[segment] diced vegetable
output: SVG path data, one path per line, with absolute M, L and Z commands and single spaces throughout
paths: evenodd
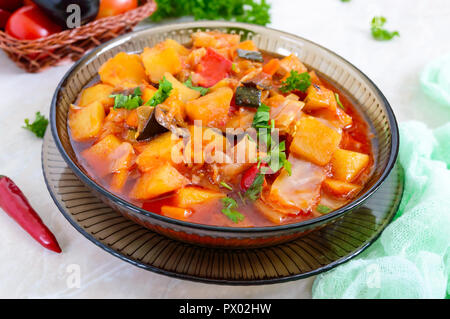
M 128 178 L 129 174 L 129 173 L 128 169 L 123 169 L 119 171 L 114 173 L 113 174 L 110 186 L 113 191 L 117 192 L 121 192 Z
M 251 51 L 257 51 L 258 49 L 254 42 L 251 40 L 245 40 L 247 41 L 243 41 L 238 44 L 237 48 L 240 49 Z
M 146 75 L 141 60 L 138 55 L 121 52 L 107 61 L 100 67 L 99 72 L 100 78 L 103 83 L 109 84 L 115 87 L 133 88 L 139 85 L 146 80 Z
M 169 73 L 165 73 L 164 75 L 167 80 L 171 83 L 174 90 L 172 94 L 177 93 L 180 100 L 184 102 L 185 102 L 196 99 L 196 98 L 200 97 L 201 93 L 199 91 L 191 89 L 179 81 Z
M 249 87 L 244 86 L 240 86 L 236 88 L 235 102 L 237 106 L 241 106 L 258 108 L 261 104 L 261 92 L 258 88 L 249 86 Z
M 361 187 L 358 185 L 338 180 L 327 178 L 323 183 L 323 187 L 325 191 L 336 196 L 338 196 L 347 198 L 354 195 L 360 191 Z
M 150 199 L 166 193 L 174 191 L 186 185 L 189 181 L 182 175 L 170 164 L 166 162 L 159 166 L 154 168 L 151 172 L 144 173 L 139 179 L 132 190 L 130 196 L 136 199 Z
M 267 63 L 263 66 L 263 72 L 271 76 L 273 76 L 278 70 L 281 64 L 279 59 L 273 58 L 275 59 L 272 59 Z
M 204 47 L 208 48 L 210 47 L 218 49 L 223 48 L 236 46 L 239 44 L 240 36 L 235 34 L 226 34 L 218 32 L 212 31 L 214 32 L 197 32 L 192 34 L 192 41 L 194 47 Z
M 296 55 L 292 54 L 290 54 L 290 55 L 281 59 L 280 63 L 280 67 L 278 71 L 283 75 L 288 76 L 291 71 L 293 70 L 298 72 L 299 73 L 307 72 L 307 69 L 301 61 L 300 63 L 300 61 Z
M 183 220 L 187 219 L 191 214 L 192 216 L 192 211 L 189 209 L 171 206 L 162 206 L 161 209 L 161 213 L 166 216 L 169 217 L 180 220 Z
M 332 111 L 336 111 L 337 105 L 336 100 L 333 92 L 321 86 L 315 85 L 311 85 L 307 91 L 307 95 L 305 99 L 305 110 L 309 111 L 323 108 L 327 108 Z
M 176 145 L 182 140 L 170 132 L 166 132 L 156 137 L 148 142 L 141 154 L 137 157 L 136 162 L 140 170 L 144 172 L 148 172 L 161 163 L 172 162 L 172 152 L 176 152 Z M 181 153 L 173 154 L 173 155 L 181 157 Z
M 369 155 L 342 149 L 337 149 L 334 153 L 331 160 L 332 167 L 332 171 L 335 178 L 342 181 L 351 182 L 366 168 L 369 162 Z
M 297 209 L 297 210 L 308 211 L 314 206 L 320 197 L 320 188 L 322 183 L 325 178 L 325 173 L 323 168 L 301 159 L 296 158 L 291 154 L 289 158 L 292 173 L 290 177 L 288 173 L 284 168 L 279 176 L 275 180 L 271 186 L 269 197 L 270 202 L 285 207 Z
M 298 121 L 296 133 L 290 147 L 290 151 L 298 156 L 302 157 L 318 165 L 324 165 L 330 162 L 333 154 L 337 149 L 341 140 L 341 134 L 334 129 L 321 122 L 321 121 L 313 117 L 303 117 Z
M 189 55 L 190 51 L 187 48 L 176 41 L 172 39 L 167 39 L 161 43 L 161 46 L 163 46 L 166 48 L 173 48 L 178 54 L 182 56 L 186 56 Z
M 259 199 L 254 202 L 254 204 L 255 208 L 260 212 L 270 221 L 275 224 L 281 224 L 287 217 L 287 215 L 280 212 L 279 212 L 267 204 L 263 201 L 263 200 Z
M 105 117 L 105 111 L 103 105 L 98 101 L 92 103 L 85 107 L 70 114 L 69 119 L 69 125 L 73 139 L 77 141 L 84 141 L 94 137 L 99 133 L 102 127 L 103 121 Z
M 174 199 L 174 203 L 178 206 L 184 208 L 188 208 L 194 205 L 206 202 L 211 200 L 218 199 L 225 197 L 226 195 L 220 192 L 215 191 L 199 187 L 193 186 L 188 186 L 178 190 L 175 195 Z
M 239 49 L 237 49 L 237 53 L 239 57 L 247 60 L 259 62 L 263 62 L 263 58 L 261 53 L 258 51 L 254 51 Z
M 109 161 L 109 156 L 121 145 L 121 141 L 116 136 L 112 135 L 108 135 L 102 139 L 98 142 L 89 148 L 83 151 L 82 155 L 90 166 L 94 168 L 99 175 L 100 176 L 104 176 L 111 172 Z
M 97 84 L 83 90 L 81 94 L 79 102 L 79 106 L 83 107 L 88 105 L 96 101 L 100 102 L 104 107 L 106 112 L 110 107 L 114 105 L 114 99 L 110 97 L 110 96 L 114 90 L 112 86 L 105 84 Z
M 160 118 L 166 115 L 160 110 L 162 109 L 158 106 L 154 107 L 144 126 L 142 130 L 138 132 L 138 136 L 136 138 L 137 141 L 141 141 L 152 138 L 157 135 L 168 131 L 169 129 L 164 125 L 164 121 Z
M 142 92 L 142 98 L 144 102 L 145 103 L 146 103 L 154 96 L 157 91 L 157 89 L 151 85 L 147 84 L 146 84 L 143 89 Z
M 275 121 L 275 127 L 279 129 L 283 132 L 290 132 L 291 124 L 292 126 L 296 119 L 300 118 L 304 104 L 303 102 L 296 100 L 277 94 L 268 99 L 267 99 L 266 103 L 270 106 L 270 118 Z
M 207 48 L 207 52 L 202 58 L 197 66 L 196 70 L 199 76 L 198 84 L 205 87 L 210 87 L 229 75 L 231 71 L 232 67 L 232 62 L 224 57 L 220 54 L 210 48 Z
M 148 48 L 146 47 L 141 55 L 142 60 L 145 67 L 145 71 L 150 78 L 153 83 L 158 83 L 163 77 L 166 72 L 174 75 L 180 72 L 182 68 L 181 60 L 180 55 L 177 51 L 173 46 L 167 46 L 162 43 L 152 48 Z
M 128 126 L 133 128 L 137 128 L 139 123 L 139 119 L 137 113 L 137 109 L 135 109 L 131 111 L 127 117 L 126 122 Z
M 224 87 L 217 90 L 195 100 L 186 103 L 186 113 L 188 117 L 192 120 L 198 120 L 202 121 L 202 126 L 211 126 L 218 125 L 224 123 L 230 107 L 230 103 L 233 96 L 233 91 L 229 88 Z

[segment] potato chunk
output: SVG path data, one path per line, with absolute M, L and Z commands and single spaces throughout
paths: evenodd
M 82 91 L 80 99 L 78 104 L 83 107 L 88 105 L 96 101 L 100 102 L 104 107 L 106 112 L 110 107 L 114 105 L 114 99 L 110 97 L 114 89 L 112 86 L 105 84 L 97 84 L 87 88 Z
M 306 91 L 307 95 L 305 99 L 305 105 L 304 109 L 309 111 L 326 108 L 334 112 L 337 108 L 337 104 L 334 93 L 330 90 L 329 90 L 324 87 L 317 85 L 312 85 Z
M 326 179 L 323 183 L 323 187 L 325 191 L 333 195 L 347 198 L 352 196 L 359 192 L 361 188 L 359 185 L 354 184 L 334 179 Z
M 176 159 L 182 159 L 181 150 L 177 149 L 176 145 L 182 140 L 177 137 L 170 132 L 166 132 L 156 137 L 148 142 L 141 154 L 137 157 L 136 162 L 139 168 L 142 172 L 146 172 L 150 171 L 155 167 L 160 165 L 160 163 L 165 162 L 173 163 L 172 156 L 180 156 Z M 175 152 L 174 154 L 171 152 Z
M 333 155 L 331 161 L 332 167 L 332 171 L 335 178 L 342 181 L 351 182 L 366 168 L 369 162 L 369 156 L 358 152 L 350 151 L 342 149 L 338 149 Z
M 330 162 L 333 154 L 337 149 L 341 140 L 341 134 L 336 131 L 335 129 L 331 128 L 314 117 L 303 117 L 298 121 L 296 133 L 290 147 L 290 151 L 297 155 L 302 157 L 318 165 L 324 165 Z
M 69 119 L 69 125 L 71 132 L 72 138 L 76 141 L 85 141 L 96 136 L 101 130 L 103 121 L 105 117 L 105 111 L 103 106 L 100 102 L 96 101 L 81 109 L 74 112 L 70 114 Z
M 145 70 L 150 79 L 154 83 L 158 83 L 162 79 L 164 74 L 167 72 L 173 75 L 178 73 L 182 70 L 182 65 L 180 55 L 177 51 L 177 49 L 172 46 L 163 44 L 165 43 L 161 43 L 152 48 L 145 48 L 141 56 L 142 60 L 144 64 Z
M 188 208 L 194 205 L 202 203 L 210 200 L 217 199 L 227 196 L 220 192 L 215 191 L 199 187 L 193 186 L 187 186 L 177 191 L 174 199 L 174 203 L 178 206 L 184 208 Z
M 233 96 L 233 90 L 227 87 L 219 88 L 219 89 L 195 100 L 186 103 L 186 113 L 189 118 L 193 120 L 201 120 L 203 126 L 213 126 L 225 124 L 225 121 L 230 108 L 230 103 Z
M 185 85 L 180 82 L 171 74 L 167 72 L 165 73 L 164 74 L 165 78 L 171 83 L 174 90 L 172 92 L 178 93 L 178 97 L 181 101 L 185 102 L 196 99 L 197 98 L 201 96 L 200 92 L 189 88 Z M 171 93 L 171 95 L 173 94 L 175 93 Z
M 130 196 L 135 199 L 150 199 L 169 192 L 174 191 L 186 185 L 189 181 L 182 175 L 169 163 L 165 163 L 155 168 L 150 172 L 144 173 L 139 179 L 132 190 Z
M 116 87 L 132 88 L 137 86 L 143 82 L 146 78 L 145 70 L 138 55 L 132 54 L 128 54 L 124 52 L 120 52 L 115 56 L 104 63 L 99 69 L 99 73 L 101 81 Z

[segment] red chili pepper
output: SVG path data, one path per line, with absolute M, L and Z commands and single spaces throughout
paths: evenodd
M 197 67 L 197 72 L 200 76 L 198 82 L 198 84 L 204 87 L 210 87 L 212 86 L 224 78 L 227 77 L 232 68 L 232 62 L 224 57 L 220 54 L 210 48 L 207 48 L 207 51 L 200 61 Z
M 261 167 L 267 167 L 269 166 L 265 163 L 261 163 L 259 168 L 257 163 L 252 166 L 246 171 L 244 173 L 241 179 L 241 183 L 240 184 L 241 190 L 245 192 L 253 183 L 255 179 L 260 172 Z
M 53 233 L 48 229 L 34 209 L 31 206 L 22 192 L 12 180 L 5 176 L 0 175 L 0 207 L 37 241 L 46 248 L 58 253 L 60 253 L 61 249 Z

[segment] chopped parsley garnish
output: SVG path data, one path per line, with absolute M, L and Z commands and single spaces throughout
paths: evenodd
M 248 198 L 252 201 L 254 201 L 258 199 L 262 191 L 262 189 L 264 182 L 264 175 L 260 173 L 255 178 L 253 182 L 249 188 L 245 192 L 244 196 Z
M 173 88 L 171 83 L 164 77 L 159 81 L 159 85 L 158 89 L 153 96 L 153 97 L 146 102 L 145 105 L 156 106 L 164 102 L 169 96 Z
M 49 122 L 48 119 L 39 112 L 37 112 L 35 116 L 35 120 L 30 125 L 30 122 L 28 118 L 24 120 L 26 125 L 22 127 L 32 132 L 38 137 L 43 138 L 44 135 Z
M 317 205 L 316 209 L 319 213 L 324 214 L 326 214 L 332 211 L 333 210 L 329 207 L 328 206 L 319 204 L 320 205 Z
M 184 82 L 184 85 L 191 89 L 195 90 L 201 93 L 202 97 L 203 96 L 209 92 L 209 88 L 199 87 L 194 87 L 190 78 Z
M 223 214 L 227 216 L 227 217 L 235 223 L 237 223 L 240 221 L 244 220 L 245 217 L 240 212 L 236 210 L 237 206 L 238 206 L 236 201 L 232 198 L 228 197 L 225 197 L 221 199 L 221 200 L 223 204 L 223 209 L 221 210 Z
M 223 182 L 218 183 L 225 188 L 229 189 L 231 192 L 233 189 L 230 185 L 225 182 L 221 181 Z
M 132 94 L 128 95 L 118 94 L 110 95 L 110 97 L 114 98 L 114 109 L 123 108 L 128 110 L 132 110 L 137 108 L 143 104 L 143 101 L 141 97 L 142 93 L 139 87 L 137 87 Z
M 298 91 L 305 92 L 311 84 L 310 76 L 308 72 L 299 73 L 295 70 L 291 70 L 289 77 L 284 81 L 282 83 L 282 87 L 280 87 L 280 89 L 283 93 L 287 93 L 291 91 L 298 90 Z
M 335 98 L 337 103 L 339 107 L 345 111 L 345 108 L 340 100 L 339 95 L 338 93 L 335 93 Z
M 371 32 L 373 37 L 377 40 L 383 41 L 390 40 L 394 37 L 396 36 L 400 36 L 399 32 L 397 31 L 390 32 L 385 29 L 383 29 L 383 27 L 387 20 L 385 17 L 381 16 L 376 16 L 372 19 L 371 24 Z
M 49 122 L 44 115 L 43 116 L 40 112 L 36 112 L 35 117 L 35 119 L 31 124 L 29 119 L 28 118 L 24 120 L 25 124 L 24 128 L 32 132 L 38 137 L 42 138 L 44 135 Z
M 218 0 L 210 1 L 188 0 L 181 1 L 177 0 L 157 0 L 157 11 L 150 17 L 154 21 L 159 21 L 165 18 L 188 16 L 193 16 L 195 20 L 228 20 L 263 25 L 270 23 L 270 15 L 269 11 L 270 7 L 266 0 L 257 1 L 253 0 Z

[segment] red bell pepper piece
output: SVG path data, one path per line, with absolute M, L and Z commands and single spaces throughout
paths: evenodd
M 262 167 L 268 167 L 268 163 L 261 163 L 258 168 L 258 164 L 255 164 L 248 169 L 248 170 L 244 172 L 243 177 L 242 175 L 240 186 L 242 191 L 247 191 L 253 183 L 257 176 L 260 172 Z M 267 173 L 271 173 L 270 167 Z M 264 185 L 266 183 L 265 179 L 264 181 Z
M 229 75 L 231 71 L 232 67 L 232 62 L 224 57 L 220 54 L 210 48 L 207 48 L 207 52 L 202 58 L 197 66 L 197 73 L 200 75 L 198 83 L 201 86 L 206 87 L 210 87 Z
M 5 176 L 0 175 L 0 207 L 12 218 L 39 243 L 46 248 L 55 252 L 60 253 L 61 249 L 53 233 L 48 229 L 34 209 L 31 206 L 22 192 L 12 180 Z

